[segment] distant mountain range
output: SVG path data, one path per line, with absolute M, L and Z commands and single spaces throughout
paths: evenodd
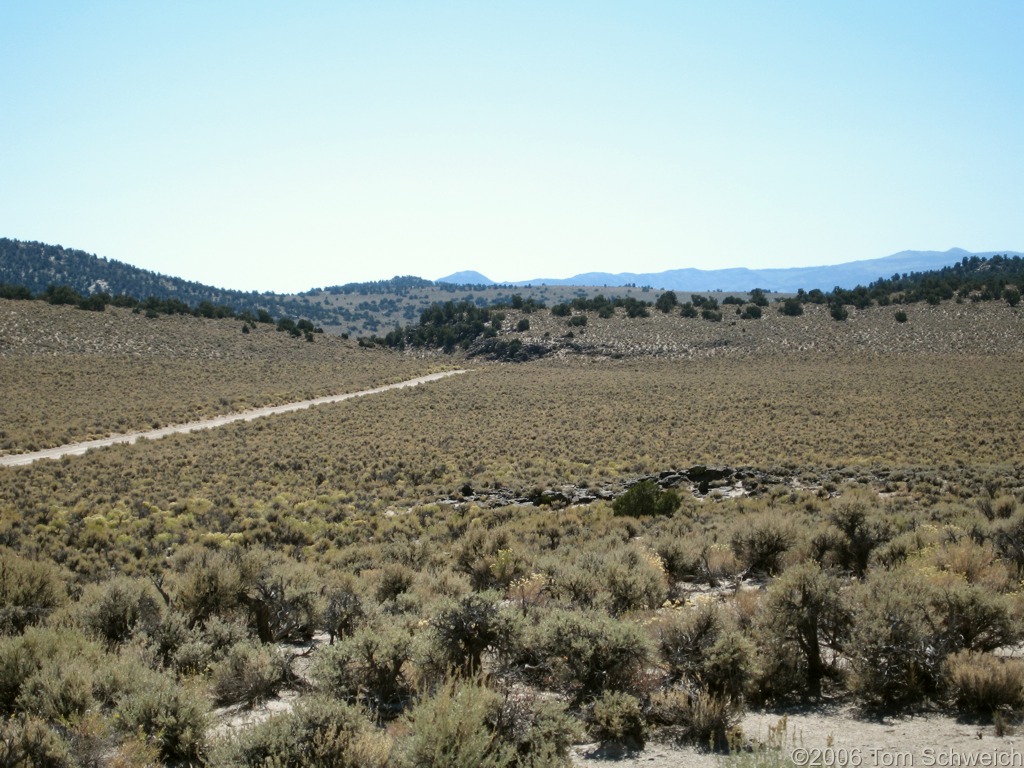
M 756 288 L 782 293 L 792 293 L 802 288 L 806 290 L 819 289 L 825 291 L 838 287 L 849 289 L 898 274 L 928 271 L 951 265 L 973 255 L 988 257 L 998 254 L 1011 256 L 1020 254 L 1014 251 L 998 251 L 974 253 L 958 248 L 945 251 L 903 251 L 886 257 L 824 266 L 765 269 L 736 268 L 709 270 L 686 268 L 654 273 L 613 273 L 598 272 L 578 274 L 565 279 L 547 278 L 508 283 L 515 286 L 536 285 L 620 286 L 630 285 L 649 286 L 654 289 L 681 291 L 747 291 Z M 495 285 L 494 281 L 476 271 L 462 271 L 436 280 L 445 283 Z
M 330 332 L 363 335 L 385 333 L 399 324 L 414 324 L 424 310 L 437 301 L 469 301 L 480 307 L 510 301 L 514 294 L 551 305 L 570 300 L 584 294 L 654 300 L 651 290 L 673 290 L 681 293 L 722 291 L 740 293 L 756 287 L 778 293 L 794 293 L 800 289 L 829 291 L 836 287 L 850 289 L 898 274 L 927 272 L 958 263 L 968 256 L 1019 255 L 1010 251 L 973 254 L 958 248 L 943 252 L 907 251 L 883 258 L 821 267 L 755 270 L 742 268 L 717 270 L 681 269 L 657 273 L 588 273 L 562 279 L 546 278 L 499 285 L 477 271 L 459 272 L 433 282 L 412 275 L 366 283 L 348 283 L 291 295 L 268 292 L 246 292 L 214 287 L 158 273 L 81 251 L 56 245 L 0 238 L 0 285 L 23 286 L 38 295 L 51 286 L 66 285 L 85 296 L 101 293 L 129 295 L 141 301 L 150 298 L 179 300 L 194 308 L 204 302 L 227 306 L 237 313 L 267 311 L 274 317 L 306 318 Z

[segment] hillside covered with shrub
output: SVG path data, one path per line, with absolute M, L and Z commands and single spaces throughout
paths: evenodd
M 974 719 L 989 739 L 1014 728 L 1024 710 L 1024 661 L 1009 656 L 1024 632 L 1024 466 L 1019 404 L 1024 401 L 1022 309 L 1003 299 L 972 301 L 973 290 L 961 298 L 856 308 L 838 322 L 827 303 L 804 302 L 799 316 L 782 312 L 783 303 L 689 301 L 639 303 L 525 304 L 432 315 L 482 332 L 445 354 L 443 340 L 393 351 L 325 334 L 312 343 L 269 324 L 182 315 L 151 316 L 113 305 L 98 313 L 39 301 L 0 300 L 5 451 L 393 381 L 458 365 L 472 371 L 418 388 L 0 471 L 0 758 L 12 764 L 93 765 L 568 766 L 580 742 L 637 748 L 656 740 L 724 749 L 745 743 L 735 730 L 745 711 L 847 703 L 870 715 L 936 711 Z M 551 350 L 515 366 L 472 355 L 477 345 L 518 340 Z

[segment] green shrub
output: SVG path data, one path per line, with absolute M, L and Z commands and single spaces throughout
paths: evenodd
M 730 540 L 731 548 L 736 556 L 748 571 L 770 575 L 774 575 L 782 571 L 783 557 L 796 542 L 796 531 L 792 521 L 776 513 L 765 513 L 741 519 L 736 525 Z
M 859 596 L 848 650 L 852 672 L 849 688 L 863 703 L 876 707 L 899 706 L 921 702 L 935 691 L 935 674 L 942 657 L 930 633 L 931 625 L 925 592 L 921 585 L 912 579 L 881 575 L 871 579 Z
M 34 717 L 21 716 L 0 722 L 0 766 L 7 768 L 74 768 L 76 764 L 66 741 L 44 722 Z
M 505 768 L 516 764 L 516 752 L 511 745 L 503 741 L 491 724 L 501 709 L 501 697 L 496 693 L 472 681 L 452 681 L 445 685 L 435 695 L 422 699 L 406 716 L 405 720 L 410 734 L 399 744 L 397 765 L 403 768 Z
M 780 306 L 780 312 L 786 316 L 798 316 L 803 315 L 804 311 L 802 303 L 796 299 L 785 299 Z
M 159 625 L 166 605 L 151 582 L 144 580 L 117 576 L 103 583 L 87 587 L 78 604 L 82 625 L 94 636 L 110 645 L 125 644 L 140 632 L 152 632 Z
M 674 291 L 668 290 L 660 295 L 654 304 L 655 308 L 664 313 L 668 313 L 679 304 L 677 295 Z
M 304 698 L 290 713 L 276 715 L 242 731 L 239 735 L 216 746 L 210 764 L 257 768 L 384 768 L 389 764 L 391 749 L 390 739 L 374 727 L 357 707 L 322 697 Z
M 226 554 L 194 546 L 185 550 L 175 558 L 175 571 L 174 606 L 188 617 L 190 625 L 202 623 L 215 616 L 227 618 L 239 605 L 239 595 L 243 590 L 243 582 L 238 563 Z
M 872 552 L 892 537 L 891 525 L 886 521 L 871 515 L 871 508 L 866 500 L 854 494 L 837 499 L 833 502 L 829 520 L 838 531 L 839 535 L 834 542 L 837 565 L 852 572 L 858 578 L 862 578 L 867 570 Z
M 199 627 L 189 628 L 188 619 L 184 614 L 174 610 L 166 610 L 156 624 L 147 630 L 144 640 L 147 646 L 154 654 L 159 665 L 166 667 L 173 667 L 173 660 L 179 648 L 184 644 L 198 640 L 200 636 Z
M 557 768 L 571 765 L 570 749 L 576 738 L 580 735 L 578 722 L 568 714 L 566 705 L 560 701 L 539 700 L 533 695 L 517 691 L 517 693 L 505 693 L 500 708 L 490 717 L 489 724 L 501 741 L 514 748 L 516 756 L 515 765 L 532 768 Z
M 297 581 L 287 575 L 272 573 L 257 578 L 248 589 L 238 595 L 239 601 L 249 609 L 251 623 L 262 643 L 288 642 L 308 642 L 321 622 L 319 606 L 319 597 L 312 583 L 301 579 Z
M 118 723 L 126 733 L 142 732 L 154 739 L 159 745 L 161 755 L 165 760 L 199 762 L 203 759 L 206 747 L 207 710 L 204 697 L 200 692 L 180 685 L 162 674 L 152 673 L 146 685 L 121 697 L 117 707 Z
M 96 704 L 93 692 L 95 665 L 85 660 L 76 659 L 55 663 L 48 659 L 40 669 L 25 679 L 17 700 L 17 710 L 32 714 L 53 722 L 68 722 L 80 716 Z
M 499 610 L 496 595 L 473 593 L 440 610 L 432 622 L 439 650 L 448 668 L 465 675 L 476 675 L 481 669 L 482 657 L 485 652 L 499 649 L 510 650 L 518 627 L 511 616 Z
M 903 310 L 898 310 L 895 314 L 895 319 L 897 323 L 905 323 L 908 321 L 908 317 L 907 313 Z
M 276 695 L 290 675 L 287 661 L 280 650 L 274 646 L 258 645 L 248 641 L 234 645 L 223 659 L 212 667 L 211 681 L 214 698 L 218 705 L 241 704 L 249 708 Z
M 552 597 L 558 600 L 562 600 L 581 608 L 590 608 L 595 604 L 601 585 L 597 574 L 572 562 L 561 565 L 551 578 L 549 587 Z
M 642 750 L 646 742 L 646 722 L 638 699 L 630 694 L 620 692 L 606 691 L 594 701 L 589 718 L 591 735 L 604 745 L 617 745 L 632 750 Z
M 361 703 L 381 719 L 390 719 L 398 715 L 409 701 L 412 691 L 406 668 L 412 659 L 413 645 L 411 634 L 395 623 L 382 626 L 366 626 L 358 630 L 352 636 L 340 640 L 334 645 L 320 650 L 313 666 L 313 675 L 321 691 L 350 703 Z
M 1018 659 L 999 658 L 990 654 L 971 651 L 962 651 L 947 657 L 943 667 L 943 682 L 948 695 L 960 712 L 987 715 L 1006 710 L 1017 711 L 1024 707 L 1024 662 Z
M 996 549 L 1000 556 L 1013 563 L 1020 573 L 1024 573 L 1024 509 L 1015 512 L 1008 518 L 1000 521 L 993 527 L 992 534 Z
M 671 515 L 679 508 L 681 501 L 677 493 L 673 490 L 663 491 L 654 480 L 645 480 L 634 485 L 630 489 L 613 501 L 612 506 L 614 515 L 640 517 L 655 515 Z
M 841 304 L 835 303 L 830 306 L 830 314 L 833 320 L 841 322 L 847 320 L 849 316 L 848 310 Z
M 27 626 L 38 624 L 55 609 L 66 601 L 67 591 L 60 569 L 49 563 L 29 560 L 5 549 L 0 551 L 0 634 L 13 634 L 22 632 Z
M 214 616 L 206 620 L 204 627 L 194 627 L 187 638 L 172 650 L 166 665 L 180 674 L 202 674 L 226 656 L 236 645 L 249 641 L 250 635 L 245 626 L 238 622 L 230 622 Z
M 749 687 L 754 674 L 756 653 L 752 643 L 738 630 L 727 630 L 721 634 L 715 642 L 706 652 L 703 668 L 699 681 L 705 690 L 714 695 L 734 701 L 740 701 Z
M 720 636 L 724 628 L 720 607 L 704 601 L 693 610 L 673 611 L 658 626 L 658 650 L 662 659 L 668 666 L 669 681 L 673 683 L 681 681 L 698 682 L 701 677 L 707 652 Z
M 783 695 L 782 680 L 793 680 L 798 676 L 803 679 L 800 691 L 815 697 L 820 696 L 822 679 L 834 672 L 833 660 L 845 641 L 850 623 L 850 617 L 841 599 L 839 581 L 810 561 L 788 569 L 769 586 L 757 629 L 758 639 L 769 661 L 766 666 L 773 680 L 766 681 L 772 695 Z M 783 669 L 789 671 L 787 675 L 777 674 Z
M 938 572 L 921 572 L 905 567 L 895 571 L 872 574 L 855 598 L 851 637 L 846 647 L 852 671 L 850 688 L 867 705 L 885 707 L 915 704 L 933 696 L 937 690 L 941 666 L 947 655 L 963 650 L 987 651 L 1016 641 L 1019 633 L 1011 619 L 1006 597 L 979 586 L 966 583 L 955 575 Z
M 405 565 L 392 563 L 385 566 L 380 575 L 374 595 L 378 602 L 384 602 L 395 599 L 412 588 L 415 578 L 415 572 Z
M 614 615 L 620 615 L 627 612 L 655 609 L 662 605 L 667 595 L 667 583 L 663 564 L 656 554 L 642 552 L 636 548 L 629 548 L 614 558 L 608 565 L 604 573 L 610 601 L 609 610 Z
M 699 747 L 723 750 L 727 748 L 741 716 L 742 708 L 730 698 L 713 694 L 704 690 L 695 691 L 681 688 L 674 688 L 652 694 L 647 719 L 653 724 L 668 728 L 678 741 L 692 744 Z
M 350 636 L 364 619 L 366 615 L 362 600 L 356 592 L 350 589 L 341 589 L 329 594 L 326 608 L 324 612 L 324 627 L 328 633 L 332 645 L 336 638 Z
M 515 546 L 510 532 L 505 528 L 489 531 L 482 527 L 472 526 L 464 536 L 455 550 L 455 570 L 468 575 L 475 590 L 480 591 L 496 587 L 505 587 L 514 580 L 528 574 L 527 563 Z
M 958 579 L 935 590 L 931 600 L 931 605 L 939 620 L 941 645 L 946 654 L 961 650 L 990 651 L 1000 647 L 1016 643 L 1020 636 L 1019 627 L 1012 618 L 1009 601 L 1006 596 L 995 592 L 984 586 L 966 583 Z
M 531 661 L 548 683 L 556 688 L 574 694 L 579 702 L 605 690 L 631 690 L 636 686 L 651 655 L 649 639 L 641 627 L 633 623 L 614 619 L 600 611 L 574 611 L 554 610 L 527 632 L 523 643 Z
M 695 609 L 672 612 L 658 627 L 658 648 L 660 656 L 668 666 L 668 679 L 670 683 L 685 682 L 690 688 L 701 688 L 714 693 L 738 699 L 742 697 L 753 672 L 754 650 L 750 643 L 726 621 L 721 607 L 711 603 L 703 603 Z
M 0 638 L 0 714 L 12 714 L 26 704 L 31 707 L 33 703 L 22 695 L 29 683 L 37 694 L 44 692 L 53 697 L 55 709 L 65 708 L 58 702 L 67 701 L 72 710 L 76 708 L 71 702 L 81 697 L 74 692 L 81 687 L 78 679 L 91 668 L 98 668 L 103 664 L 104 654 L 99 645 L 89 640 L 77 631 L 30 627 L 22 635 Z M 73 669 L 76 680 L 67 682 L 67 691 L 61 692 L 61 669 Z

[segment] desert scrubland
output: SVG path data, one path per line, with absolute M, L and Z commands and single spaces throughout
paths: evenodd
M 324 334 L 312 342 L 228 319 L 152 318 L 111 307 L 99 314 L 31 302 L 0 301 L 1 449 L 13 453 L 159 424 L 380 385 L 444 369 L 470 368 L 463 376 L 300 412 L 0 471 L 0 704 L 4 718 L 0 754 L 10 765 L 565 765 L 591 750 L 641 750 L 656 764 L 805 764 L 794 738 L 772 751 L 768 726 L 785 716 L 828 717 L 814 726 L 822 746 L 863 735 L 880 749 L 955 739 L 958 727 L 983 735 L 975 749 L 1011 749 L 1024 702 L 1024 662 L 1015 656 L 1024 626 L 1024 437 L 1024 313 L 1001 302 L 916 304 L 896 323 L 893 306 L 854 310 L 840 323 L 821 305 L 789 318 L 768 307 L 761 319 L 596 316 L 574 325 L 548 311 L 506 315 L 502 336 L 551 348 L 543 358 L 519 364 L 423 352 L 391 352 Z M 879 717 L 927 721 L 925 742 L 869 730 Z

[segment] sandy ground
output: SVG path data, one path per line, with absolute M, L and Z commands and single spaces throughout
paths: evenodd
M 964 722 L 948 716 L 936 714 L 872 719 L 859 716 L 851 706 L 812 711 L 747 713 L 742 722 L 743 732 L 748 739 L 766 741 L 770 730 L 785 716 L 787 737 L 782 751 L 798 766 L 882 768 L 912 768 L 922 766 L 1024 766 L 1024 737 L 1016 734 L 997 736 L 993 725 Z M 716 768 L 727 764 L 729 758 L 693 749 L 650 743 L 643 752 L 619 757 L 602 755 L 595 744 L 575 748 L 574 762 L 577 766 L 629 768 L 667 768 L 681 766 Z
M 34 452 L 0 456 L 0 466 L 15 466 L 26 465 L 44 459 L 58 459 L 65 456 L 81 455 L 92 449 L 119 444 L 132 444 L 141 439 L 157 439 L 173 434 L 187 433 L 221 426 L 238 421 L 249 421 L 268 416 L 296 411 L 323 404 L 339 402 L 353 398 L 376 394 L 395 389 L 415 386 L 465 372 L 465 370 L 453 370 L 423 376 L 401 382 L 356 392 L 333 395 L 276 406 L 258 408 L 198 421 L 146 431 L 134 432 L 46 449 Z

